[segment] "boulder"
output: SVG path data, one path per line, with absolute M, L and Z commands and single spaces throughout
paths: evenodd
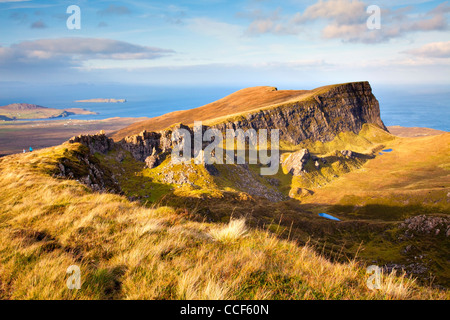
M 288 172 L 295 176 L 299 175 L 304 171 L 304 167 L 310 157 L 310 154 L 308 149 L 303 149 L 289 155 L 289 156 L 285 158 L 283 162 L 283 166 L 287 169 Z
M 355 157 L 354 156 L 353 152 L 350 150 L 342 150 L 341 153 L 343 155 L 346 157 L 351 158 Z
M 309 196 L 314 194 L 314 192 L 305 188 L 301 188 L 295 187 L 290 190 L 289 197 L 292 198 L 304 197 Z

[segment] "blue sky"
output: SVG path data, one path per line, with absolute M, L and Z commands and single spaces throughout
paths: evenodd
M 296 88 L 333 83 L 364 80 L 387 84 L 450 85 L 450 34 L 449 29 L 450 1 L 404 0 L 393 1 L 383 0 L 316 0 L 310 1 L 294 0 L 280 1 L 260 0 L 238 1 L 205 0 L 179 1 L 42 1 L 0 0 L 0 82 L 45 83 L 52 84 L 69 83 L 103 83 L 197 85 L 283 85 Z M 365 24 L 369 16 L 365 9 L 371 4 L 381 8 L 381 29 L 369 30 Z M 81 30 L 69 30 L 65 24 L 70 15 L 65 11 L 72 4 L 81 8 Z

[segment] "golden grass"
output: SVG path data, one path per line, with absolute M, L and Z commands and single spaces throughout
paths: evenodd
M 367 289 L 364 268 L 354 261 L 342 264 L 330 262 L 307 246 L 300 247 L 296 243 L 279 239 L 269 231 L 249 229 L 243 220 L 232 220 L 227 226 L 191 220 L 189 214 L 168 207 L 146 208 L 119 195 L 94 193 L 77 182 L 52 177 L 48 173 L 63 154 L 79 151 L 80 146 L 75 143 L 28 154 L 11 156 L 0 159 L 0 267 L 0 299 L 443 299 L 448 298 L 447 293 L 419 286 L 405 277 L 388 276 L 386 285 L 376 292 Z M 70 265 L 78 265 L 81 270 L 81 290 L 70 290 L 66 287 L 67 269 Z
M 227 225 L 223 227 L 219 227 L 212 229 L 209 233 L 212 238 L 217 241 L 225 243 L 229 243 L 237 241 L 247 233 L 247 229 L 245 223 L 245 219 L 239 219 L 235 220 L 231 220 Z
M 449 161 L 450 157 L 450 133 L 440 135 L 416 138 L 398 138 L 385 142 L 384 148 L 392 148 L 392 152 L 381 155 L 376 154 L 376 158 L 369 161 L 360 168 L 344 175 L 321 188 L 314 189 L 315 195 L 303 201 L 314 203 L 321 203 L 349 205 L 363 205 L 372 203 L 381 205 L 396 206 L 417 205 L 435 207 L 435 211 L 448 211 L 449 207 L 446 194 L 450 191 Z

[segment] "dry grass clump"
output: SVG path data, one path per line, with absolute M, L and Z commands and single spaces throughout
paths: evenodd
M 220 242 L 227 243 L 235 242 L 241 238 L 247 233 L 247 229 L 245 223 L 245 219 L 241 219 L 231 220 L 226 226 L 220 227 L 216 227 L 209 231 L 209 235 L 215 240 Z
M 419 286 L 408 278 L 386 275 L 381 290 L 371 291 L 367 288 L 365 271 L 354 262 L 344 264 L 332 263 L 307 246 L 301 247 L 294 242 L 280 240 L 269 232 L 249 229 L 243 219 L 233 220 L 226 226 L 190 221 L 188 216 L 168 207 L 146 208 L 119 195 L 94 193 L 79 183 L 52 177 L 46 173 L 56 162 L 62 148 L 77 151 L 77 144 L 44 150 L 30 154 L 13 156 L 0 159 L 0 252 L 0 299 L 446 299 L 446 293 Z M 80 266 L 82 289 L 70 291 L 66 285 L 67 278 L 66 269 L 72 265 Z

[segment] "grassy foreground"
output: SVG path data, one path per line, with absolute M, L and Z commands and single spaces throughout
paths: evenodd
M 0 299 L 448 299 L 448 293 L 420 286 L 410 279 L 392 274 L 383 276 L 381 289 L 372 291 L 367 288 L 365 269 L 355 261 L 341 264 L 330 262 L 307 246 L 299 246 L 291 241 L 281 240 L 268 231 L 247 228 L 244 219 L 232 220 L 227 224 L 215 224 L 198 221 L 194 212 L 166 207 L 146 208 L 119 195 L 94 193 L 77 181 L 52 177 L 59 159 L 79 150 L 81 145 L 63 145 L 26 154 L 13 155 L 0 159 L 0 265 Z M 82 285 L 81 290 L 68 290 L 66 269 L 72 265 L 80 266 Z

